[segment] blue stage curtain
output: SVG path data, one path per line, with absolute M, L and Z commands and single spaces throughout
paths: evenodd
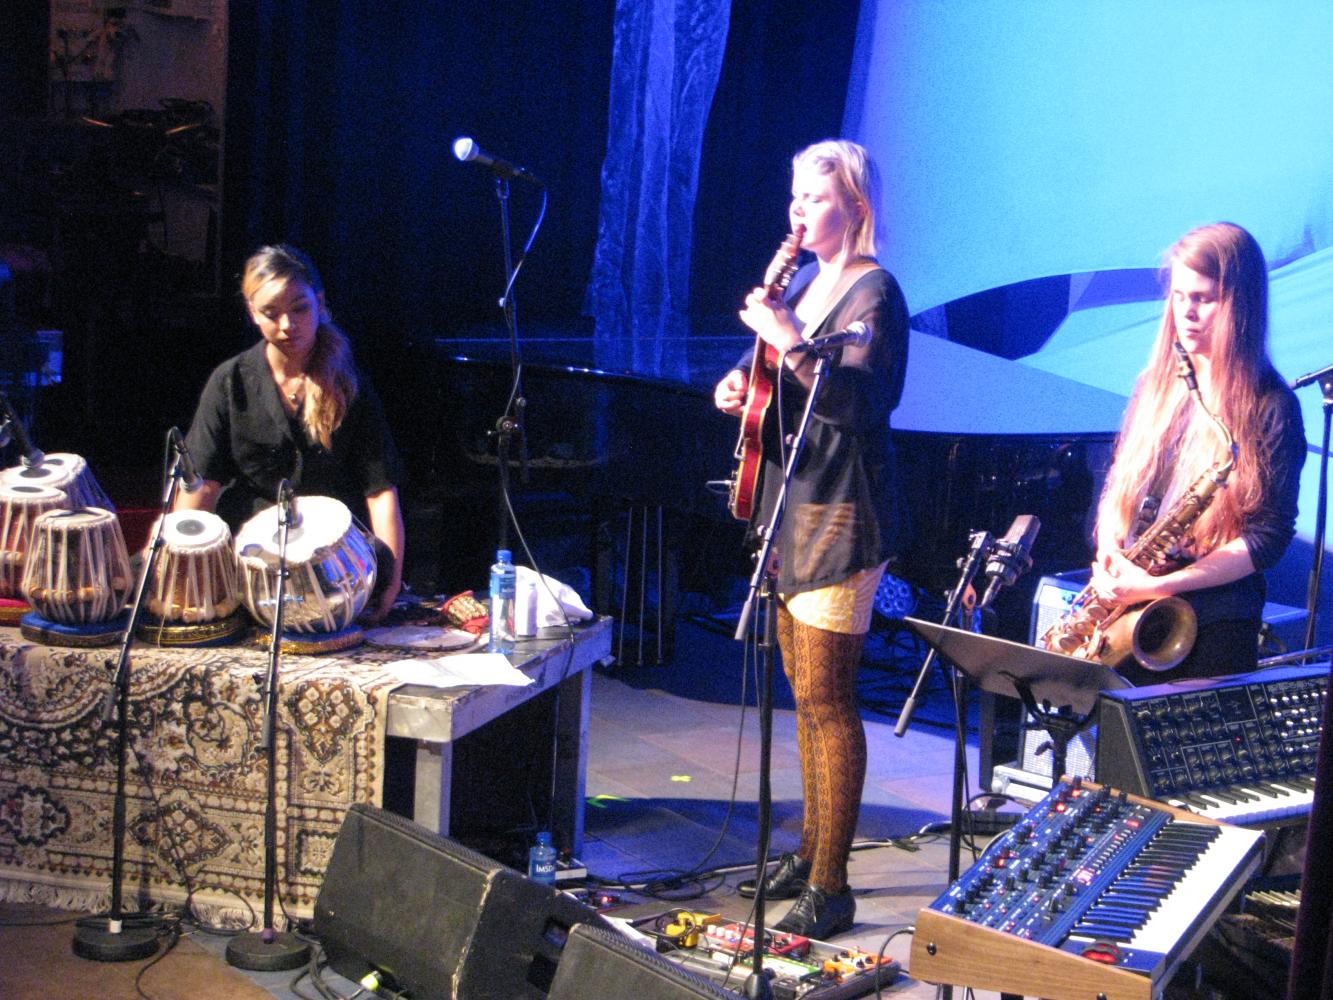
M 727 0 L 619 0 L 615 14 L 607 152 L 601 175 L 602 196 L 598 236 L 584 310 L 594 318 L 595 357 L 599 367 L 664 377 L 686 377 L 690 263 L 703 134 L 721 70 L 731 9 Z

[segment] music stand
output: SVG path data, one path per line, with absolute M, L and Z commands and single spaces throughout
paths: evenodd
M 995 637 L 907 617 L 901 621 L 944 659 L 963 671 L 979 689 L 1023 701 L 1024 706 L 1051 735 L 1053 752 L 1052 781 L 1063 776 L 1068 742 L 1091 721 L 1100 691 L 1132 687 L 1128 681 L 1102 662 L 1085 660 Z M 954 795 L 951 842 L 960 837 L 961 801 Z

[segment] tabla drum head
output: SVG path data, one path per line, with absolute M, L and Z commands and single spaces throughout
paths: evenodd
M 0 474 L 0 483 L 15 485 L 42 485 L 62 490 L 69 498 L 71 507 L 94 507 L 114 512 L 115 507 L 97 482 L 86 462 L 81 456 L 70 453 L 47 453 L 41 462 L 30 467 L 22 465 L 3 470 Z
M 163 544 L 180 551 L 203 549 L 230 542 L 230 532 L 224 519 L 208 511 L 182 510 L 167 514 L 164 521 L 162 534 Z

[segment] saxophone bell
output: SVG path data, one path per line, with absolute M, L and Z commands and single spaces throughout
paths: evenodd
M 1175 668 L 1188 656 L 1197 638 L 1197 618 L 1191 605 L 1180 597 L 1166 597 L 1131 607 L 1112 622 L 1104 633 L 1105 643 L 1099 659 L 1116 671 L 1134 661 L 1147 671 L 1162 672 Z

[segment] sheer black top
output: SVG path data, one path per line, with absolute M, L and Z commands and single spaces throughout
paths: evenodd
M 781 593 L 794 594 L 840 582 L 854 573 L 889 560 L 901 552 L 907 539 L 889 419 L 901 396 L 908 353 L 908 313 L 904 297 L 893 275 L 877 267 L 856 280 L 815 330 L 805 330 L 806 339 L 837 331 L 860 319 L 870 327 L 873 336 L 867 345 L 842 347 L 832 357 L 789 494 L 786 511 L 775 547 L 780 560 L 778 583 Z M 763 431 L 763 463 L 752 530 L 768 522 L 781 485 L 785 455 L 780 436 L 796 430 L 808 394 L 794 374 L 784 368 L 778 396 L 768 410 Z M 817 271 L 812 263 L 797 273 L 785 295 L 795 304 Z M 749 354 L 735 366 L 749 373 Z

